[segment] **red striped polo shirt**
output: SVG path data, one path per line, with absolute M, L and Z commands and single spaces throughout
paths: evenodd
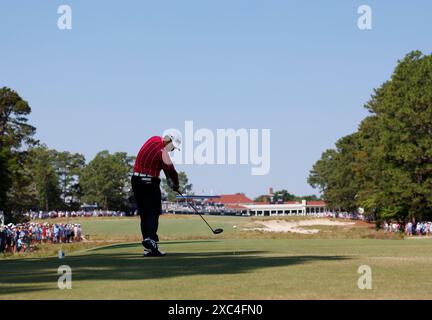
M 134 166 L 134 172 L 137 172 L 150 175 L 158 178 L 162 169 L 166 176 L 170 178 L 174 183 L 175 185 L 179 185 L 178 175 L 168 153 L 164 148 L 163 139 L 159 136 L 153 136 L 144 143 L 139 152 L 136 158 Z

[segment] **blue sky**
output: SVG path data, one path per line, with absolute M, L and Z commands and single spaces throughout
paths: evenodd
M 249 165 L 182 165 L 177 169 L 187 171 L 197 193 L 222 193 L 243 192 L 252 197 L 266 192 L 268 188 L 286 189 L 295 194 L 317 193 L 306 182 L 309 170 L 324 150 L 333 146 L 337 139 L 356 130 L 359 123 L 367 114 L 363 107 L 374 89 L 389 78 L 398 60 L 414 49 L 430 55 L 432 27 L 430 20 L 432 1 L 278 1 L 224 0 L 213 1 L 191 0 L 175 1 L 46 1 L 16 1 L 0 4 L 1 49 L 0 54 L 0 86 L 10 86 L 31 104 L 30 122 L 37 127 L 37 138 L 52 148 L 83 153 L 88 161 L 100 150 L 124 151 L 134 156 L 146 139 L 172 127 L 183 130 L 185 120 L 193 120 L 195 128 L 244 128 L 271 129 L 271 170 L 266 176 L 251 176 Z M 357 26 L 357 8 L 364 3 L 372 8 L 373 30 L 361 31 Z M 57 7 L 65 3 L 72 7 L 72 30 L 58 30 L 57 25 Z

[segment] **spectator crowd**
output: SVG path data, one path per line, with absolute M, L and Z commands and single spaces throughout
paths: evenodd
M 78 242 L 82 240 L 82 229 L 80 224 L 67 224 L 31 223 L 32 222 L 15 225 L 11 223 L 3 227 L 0 227 L 0 253 L 11 253 L 31 251 L 35 245 L 43 243 L 63 243 Z
M 431 221 L 425 222 L 411 222 L 411 221 L 405 224 L 405 226 L 397 222 L 391 222 L 385 221 L 383 226 L 384 232 L 401 232 L 403 231 L 407 236 L 411 236 L 415 235 L 420 236 L 427 236 L 431 235 L 432 231 L 432 223 Z
M 101 210 L 92 210 L 90 211 L 81 210 L 77 211 L 54 211 L 44 212 L 40 211 L 40 212 L 31 211 L 24 214 L 31 219 L 44 219 L 57 218 L 80 217 L 115 217 L 126 216 L 126 213 L 121 211 Z

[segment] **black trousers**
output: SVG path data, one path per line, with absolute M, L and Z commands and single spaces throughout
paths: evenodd
M 140 224 L 143 240 L 149 238 L 157 242 L 159 241 L 157 233 L 159 222 L 159 217 L 162 211 L 161 202 L 160 179 L 156 178 L 151 178 L 132 176 L 131 180 L 132 188 L 135 198 L 139 215 L 140 215 Z

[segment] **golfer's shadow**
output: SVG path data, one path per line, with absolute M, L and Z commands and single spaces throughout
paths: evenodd
M 239 274 L 251 272 L 264 268 L 270 268 L 312 263 L 318 261 L 326 261 L 330 262 L 348 259 L 348 257 L 339 256 L 302 255 L 278 256 L 278 252 L 256 251 L 242 251 L 178 252 L 170 253 L 165 257 L 154 257 L 150 258 L 142 257 L 140 245 L 135 243 L 118 245 L 95 249 L 84 253 L 66 257 L 61 263 L 70 266 L 72 270 L 74 282 L 90 280 L 102 280 L 106 281 L 127 280 L 159 279 L 200 275 L 220 275 Z M 22 292 L 26 291 L 26 284 L 33 284 L 28 290 L 47 290 L 47 285 L 54 290 L 58 290 L 56 285 L 58 277 L 57 270 L 60 262 L 58 258 L 50 258 L 48 259 L 34 259 L 8 260 L 2 261 L 1 271 L 8 270 L 7 274 L 0 272 L 0 283 L 10 286 L 19 286 Z M 0 295 L 9 293 L 7 289 L 0 287 Z M 117 250 L 121 252 L 112 252 Z

